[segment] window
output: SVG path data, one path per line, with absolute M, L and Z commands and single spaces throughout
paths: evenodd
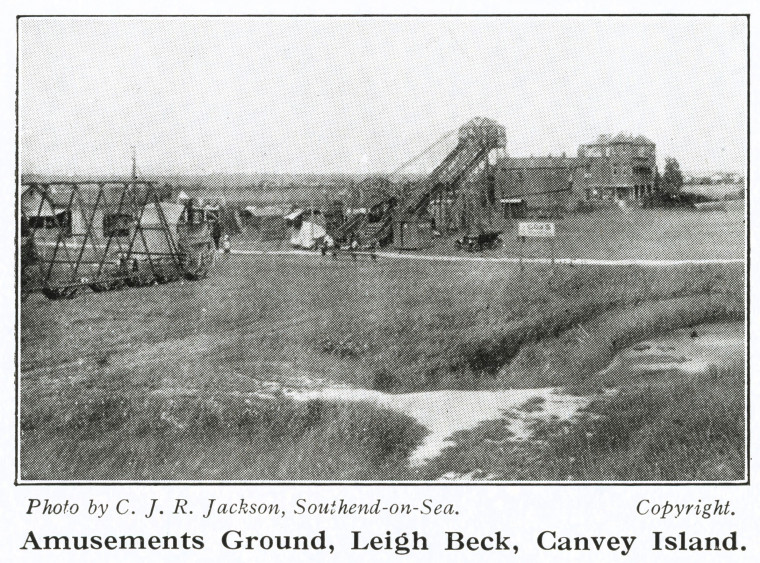
M 597 158 L 605 156 L 604 151 L 604 149 L 597 147 L 589 147 L 586 152 L 586 156 L 590 157 L 594 157 Z

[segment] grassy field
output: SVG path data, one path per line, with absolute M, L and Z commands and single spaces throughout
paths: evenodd
M 523 273 L 517 267 L 491 263 L 441 263 L 388 260 L 358 262 L 297 256 L 223 257 L 208 280 L 79 296 L 75 300 L 53 302 L 36 295 L 21 304 L 21 466 L 23 479 L 228 479 L 391 479 L 433 475 L 406 470 L 404 459 L 426 431 L 406 417 L 368 406 L 289 401 L 280 390 L 337 382 L 392 392 L 429 389 L 569 386 L 583 393 L 591 375 L 607 363 L 616 351 L 639 340 L 697 323 L 744 318 L 744 268 L 740 265 L 661 268 L 528 266 Z M 591 386 L 622 384 L 591 379 Z M 604 459 L 586 458 L 602 468 Z M 671 382 L 680 389 L 689 382 Z M 732 451 L 739 451 L 732 433 Z M 737 399 L 735 388 L 727 400 Z
M 318 401 L 299 403 L 280 397 L 263 400 L 254 396 L 214 393 L 154 394 L 137 392 L 130 382 L 96 380 L 58 387 L 56 393 L 45 395 L 22 417 L 22 479 L 93 480 L 371 480 L 402 478 L 405 474 L 405 459 L 427 430 L 407 417 L 366 404 L 341 404 Z
M 569 258 L 666 259 L 683 259 L 742 258 L 744 254 L 744 206 L 742 201 L 727 202 L 727 211 L 696 211 L 689 209 L 647 209 L 631 208 L 624 211 L 616 209 L 585 214 L 569 214 L 557 224 L 556 255 Z M 547 255 L 546 243 L 535 241 L 526 245 L 526 254 Z M 504 238 L 509 243 L 505 249 L 507 253 L 517 252 L 517 237 L 508 235 Z
M 745 210 L 743 201 L 726 202 L 726 211 L 698 211 L 690 209 L 645 209 L 635 208 L 598 210 L 592 213 L 568 213 L 557 219 L 546 219 L 556 223 L 555 256 L 559 258 L 630 259 L 740 259 L 744 257 Z M 517 237 L 517 220 L 504 226 L 493 227 L 503 230 L 503 248 L 475 253 L 485 257 L 516 256 L 550 258 L 552 254 L 550 239 L 528 239 L 521 245 Z M 233 248 L 245 250 L 279 250 L 291 248 L 288 240 L 261 242 L 256 230 L 233 238 Z M 457 255 L 470 255 L 465 252 L 457 251 L 454 242 L 462 233 L 437 238 L 434 248 L 423 251 L 430 254 Z
M 647 209 L 635 208 L 598 210 L 591 213 L 568 213 L 558 219 L 544 219 L 556 223 L 555 256 L 565 258 L 624 259 L 735 259 L 744 257 L 744 205 L 741 200 L 726 203 L 726 211 L 697 211 L 690 209 Z M 516 222 L 504 229 L 502 249 L 483 252 L 485 256 L 518 256 L 550 258 L 552 253 L 551 242 L 547 239 L 527 239 L 522 245 L 518 240 Z M 436 252 L 455 253 L 453 240 L 443 239 Z

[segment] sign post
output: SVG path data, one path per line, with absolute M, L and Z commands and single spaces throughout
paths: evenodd
M 551 263 L 554 267 L 555 259 L 555 242 L 556 230 L 554 222 L 538 222 L 533 221 L 529 222 L 522 222 L 518 223 L 518 236 L 520 240 L 520 266 L 522 271 L 523 264 L 524 243 L 527 237 L 544 239 L 549 238 L 551 241 Z

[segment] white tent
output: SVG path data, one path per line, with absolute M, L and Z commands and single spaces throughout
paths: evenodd
M 145 206 L 140 223 L 142 234 L 137 236 L 134 243 L 136 252 L 147 252 L 165 254 L 170 253 L 171 249 L 167 237 L 167 233 L 163 231 L 164 226 L 161 218 L 161 214 L 165 218 L 172 238 L 176 241 L 177 226 L 185 209 L 185 205 L 174 203 L 162 202 L 158 204 L 149 204 Z
M 315 247 L 318 241 L 322 239 L 326 235 L 326 231 L 324 227 L 318 224 L 306 221 L 304 221 L 300 230 L 290 241 L 292 246 L 299 247 L 307 249 L 311 249 Z
M 145 206 L 141 221 L 141 225 L 145 227 L 162 227 L 161 217 L 162 213 L 170 228 L 176 226 L 185 209 L 185 205 L 174 203 L 163 202 L 159 204 L 152 203 Z M 158 206 L 160 206 L 161 212 L 159 212 Z
M 43 198 L 42 194 L 38 189 L 27 186 L 22 187 L 20 202 L 21 204 L 22 215 L 28 218 L 32 218 L 39 217 L 43 218 L 48 217 L 53 217 L 56 213 L 54 210 L 49 198 Z

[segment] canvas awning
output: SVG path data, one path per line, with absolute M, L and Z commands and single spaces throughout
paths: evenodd
M 289 221 L 294 221 L 304 213 L 304 209 L 298 209 L 284 216 L 284 220 L 285 219 Z

